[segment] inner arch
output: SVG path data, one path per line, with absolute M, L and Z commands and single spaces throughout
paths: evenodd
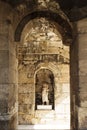
M 21 34 L 25 26 L 29 21 L 34 19 L 37 18 L 43 17 L 48 19 L 49 20 L 54 22 L 61 27 L 60 32 L 63 36 L 66 42 L 67 38 L 70 40 L 72 39 L 72 32 L 71 34 L 72 30 L 71 25 L 70 26 L 69 19 L 68 21 L 66 17 L 66 20 L 63 16 L 62 18 L 62 14 L 60 14 L 50 11 L 36 11 L 32 13 L 27 15 L 21 20 L 16 29 L 15 32 L 14 40 L 17 42 L 19 42 L 21 38 Z

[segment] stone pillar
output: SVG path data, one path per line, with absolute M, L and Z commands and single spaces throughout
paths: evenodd
M 70 91 L 71 103 L 70 101 L 71 105 L 70 104 L 71 108 L 71 130 L 78 130 L 78 105 L 79 101 L 78 98 L 79 100 L 78 95 L 79 80 L 78 67 L 78 40 L 76 31 L 76 27 L 74 24 L 74 28 L 75 32 L 73 42 L 71 43 L 70 50 Z
M 87 128 L 87 19 L 82 19 L 84 20 L 81 20 L 75 23 L 75 29 L 76 29 L 75 33 L 74 40 L 71 46 L 71 111 L 72 109 L 71 113 L 72 117 L 71 115 L 72 129 L 75 130 L 86 130 Z
M 78 129 L 81 130 L 86 130 L 87 128 L 87 18 L 82 20 L 78 22 L 77 21 L 78 36 L 78 59 L 79 75 L 79 101 L 78 116 Z
M 2 2 L 0 2 L 0 130 L 16 130 L 17 122 L 17 77 L 17 61 L 16 56 L 14 43 L 13 38 L 13 30 L 10 19 L 9 18 L 11 19 L 11 16 L 9 16 L 12 10 L 11 10 L 10 6 Z

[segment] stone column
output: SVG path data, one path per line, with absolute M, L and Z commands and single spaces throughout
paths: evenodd
M 87 19 L 83 19 L 83 20 L 76 22 L 74 27 L 76 28 L 75 33 L 74 40 L 71 46 L 71 109 L 72 111 L 71 110 L 72 117 L 71 115 L 72 129 L 75 130 L 86 130 L 87 128 Z
M 77 22 L 78 36 L 78 63 L 79 79 L 79 90 L 78 92 L 79 96 L 78 94 L 79 98 L 79 102 L 78 115 L 78 129 L 81 130 L 86 130 L 87 128 L 87 18 L 85 19 L 84 19 L 80 21 Z
M 0 130 L 16 130 L 17 122 L 17 77 L 17 61 L 16 56 L 15 47 L 13 39 L 13 29 L 11 23 L 11 16 L 9 16 L 12 10 L 10 6 L 2 2 L 0 2 Z
M 70 101 L 71 105 L 70 104 L 71 108 L 71 130 L 78 130 L 78 102 L 79 104 L 78 98 L 78 94 L 79 80 L 78 65 L 78 40 L 77 35 L 76 31 L 77 33 L 76 29 L 76 25 L 74 25 L 74 28 L 75 32 L 73 41 L 70 46 L 70 91 L 71 103 Z

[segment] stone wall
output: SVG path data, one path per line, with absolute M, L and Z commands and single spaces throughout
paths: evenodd
M 54 62 L 48 62 L 46 63 L 42 63 L 37 65 L 42 67 L 39 68 L 39 69 L 44 67 L 49 69 L 49 67 L 54 74 L 55 85 L 54 88 L 54 101 L 55 105 L 54 110 L 35 110 L 35 77 L 33 73 L 31 78 L 27 76 L 32 73 L 32 70 L 34 71 L 35 73 L 35 66 L 33 65 L 32 69 L 31 68 L 30 70 L 30 66 L 28 63 L 25 67 L 25 65 L 21 65 L 21 68 L 19 70 L 19 105 L 19 124 L 39 124 L 51 124 L 49 123 L 55 124 L 60 123 L 66 125 L 66 127 L 69 127 L 70 119 L 70 94 L 69 77 L 69 65 L 62 64 L 58 65 L 58 63 Z M 54 67 L 54 71 L 53 69 Z
M 86 72 L 87 74 L 86 63 L 87 65 L 86 61 L 87 49 L 86 51 L 87 45 L 87 24 L 86 26 L 87 22 L 87 19 L 84 19 L 74 23 L 74 37 L 73 42 L 71 46 L 71 51 L 70 49 L 71 55 L 70 60 L 71 62 L 70 67 L 71 65 L 70 70 L 71 72 L 70 73 L 71 81 L 70 79 L 71 83 L 71 111 L 72 109 L 71 116 L 71 123 L 72 123 L 71 125 L 72 129 L 79 130 L 83 130 L 87 129 L 87 116 L 86 111 L 87 107 L 86 103 L 87 105 L 86 96 Z
M 3 130 L 9 129 L 10 130 L 14 130 L 16 129 L 17 121 L 17 89 L 17 62 L 16 57 L 15 48 L 13 40 L 13 34 L 14 34 L 11 22 L 12 16 L 9 16 L 11 11 L 12 11 L 11 7 L 9 5 L 2 2 L 0 2 L 0 129 Z
M 86 89 L 87 80 L 87 76 L 86 78 L 87 72 L 87 67 L 86 69 L 87 65 L 87 58 L 86 60 L 87 53 L 87 49 L 86 51 L 87 45 L 87 37 L 86 39 L 87 35 L 87 18 L 85 19 L 84 19 L 80 21 L 77 22 L 78 34 L 78 64 L 79 72 L 78 70 L 79 76 L 79 90 L 78 94 L 79 100 L 78 115 L 78 119 L 79 125 L 78 124 L 79 129 L 87 129 L 87 116 L 86 112 L 87 108 L 87 96 L 86 92 L 87 88 Z

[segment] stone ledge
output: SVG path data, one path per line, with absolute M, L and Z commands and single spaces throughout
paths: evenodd
M 52 110 L 52 105 L 37 105 L 37 110 Z

